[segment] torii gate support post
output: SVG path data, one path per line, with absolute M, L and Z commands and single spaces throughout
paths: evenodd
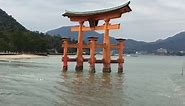
M 82 30 L 84 21 L 80 21 L 79 24 L 80 24 L 79 28 L 78 37 L 78 41 L 77 54 L 77 63 L 75 69 L 75 70 L 79 72 L 83 71 L 83 55 L 82 57 L 83 53 L 83 31 Z
M 104 22 L 105 20 L 104 29 L 105 33 L 104 31 L 104 37 L 103 42 L 105 45 L 105 47 L 103 49 L 103 72 L 107 72 L 110 73 L 111 72 L 110 61 L 111 63 L 110 53 L 110 49 L 111 51 L 110 46 L 110 42 L 109 33 L 109 29 L 108 28 L 110 19 L 105 19 Z
M 96 46 L 97 37 L 89 37 L 90 45 L 90 60 L 89 61 L 90 65 L 89 72 L 91 73 L 95 73 L 95 64 L 96 60 L 95 56 Z
M 63 63 L 63 72 L 66 72 L 68 68 L 68 58 L 67 54 L 68 50 L 68 38 L 62 38 L 63 44 L 63 59 L 62 57 Z
M 123 71 L 124 55 L 122 54 L 124 53 L 125 43 L 125 39 L 116 39 L 118 42 L 118 48 L 119 46 L 118 51 L 118 73 L 122 73 Z

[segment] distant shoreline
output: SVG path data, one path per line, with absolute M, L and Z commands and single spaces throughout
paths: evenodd
M 27 59 L 40 58 L 45 56 L 31 54 L 0 54 L 0 59 L 1 61 L 10 60 L 23 59 Z

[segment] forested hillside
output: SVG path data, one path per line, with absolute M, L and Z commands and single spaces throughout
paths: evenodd
M 30 31 L 28 30 L 14 19 L 13 17 L 9 15 L 4 11 L 0 9 L 0 52 L 16 52 L 34 53 L 43 53 L 50 52 L 53 50 L 61 51 L 60 50 L 60 38 L 62 37 L 56 36 L 50 36 L 43 33 L 35 32 Z

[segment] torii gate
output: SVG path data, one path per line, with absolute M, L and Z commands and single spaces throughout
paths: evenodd
M 110 62 L 111 63 L 118 63 L 118 72 L 123 72 L 123 64 L 124 60 L 123 57 L 124 43 L 124 39 L 118 39 L 118 42 L 120 42 L 116 45 L 111 45 L 110 42 L 109 34 L 109 30 L 119 29 L 120 28 L 120 24 L 110 24 L 110 20 L 116 18 L 120 18 L 123 13 L 126 13 L 132 11 L 130 7 L 129 8 L 130 1 L 120 6 L 108 9 L 94 11 L 82 12 L 76 12 L 66 11 L 63 15 L 63 16 L 67 16 L 72 21 L 79 22 L 79 26 L 77 26 L 71 27 L 71 31 L 75 31 L 78 32 L 78 43 L 69 45 L 66 38 L 62 39 L 64 40 L 63 47 L 64 47 L 63 66 L 63 71 L 67 71 L 67 62 L 70 61 L 75 61 L 77 62 L 75 70 L 78 71 L 82 71 L 83 69 L 83 62 L 85 61 L 89 61 L 90 65 L 90 71 L 95 71 L 95 68 L 94 63 L 103 63 L 103 72 L 111 72 Z M 94 30 L 104 30 L 104 33 L 103 44 L 96 44 L 96 38 L 94 37 L 90 37 L 90 43 L 87 45 L 83 44 L 83 32 L 88 31 L 92 31 Z M 67 55 L 67 49 L 68 47 L 73 48 L 77 48 L 77 58 L 75 59 L 69 59 Z M 96 60 L 94 56 L 95 54 L 95 49 L 97 48 L 103 48 L 103 59 L 101 60 Z M 118 50 L 119 55 L 118 60 L 111 60 L 111 53 L 110 53 L 112 48 L 117 48 Z M 90 59 L 84 59 L 83 56 L 83 48 L 90 48 Z M 100 20 L 104 20 L 106 22 L 102 25 L 98 26 L 99 19 Z M 85 26 L 83 25 L 85 21 L 87 21 L 89 22 L 89 26 Z

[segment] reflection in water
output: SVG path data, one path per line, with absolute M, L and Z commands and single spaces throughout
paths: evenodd
M 60 93 L 59 93 L 61 100 L 60 99 L 61 103 L 59 104 L 72 105 L 86 105 L 84 106 L 91 105 L 107 105 L 105 106 L 114 105 L 122 105 L 124 101 L 123 98 L 123 84 L 124 78 L 123 74 L 115 74 L 115 75 L 108 73 L 85 73 L 81 72 L 77 73 L 73 72 L 74 73 L 62 73 L 62 80 L 64 80 L 64 82 L 56 82 L 59 84 L 56 88 L 58 89 Z
M 95 77 L 94 79 L 95 75 L 94 73 L 89 73 L 88 77 L 88 81 L 92 83 L 96 82 L 95 81 Z
M 67 72 L 64 72 L 60 75 L 63 76 L 64 81 L 65 80 L 69 79 L 68 78 Z
M 102 76 L 102 87 L 105 88 L 111 88 L 112 87 L 112 83 L 110 77 L 110 73 L 103 73 Z

